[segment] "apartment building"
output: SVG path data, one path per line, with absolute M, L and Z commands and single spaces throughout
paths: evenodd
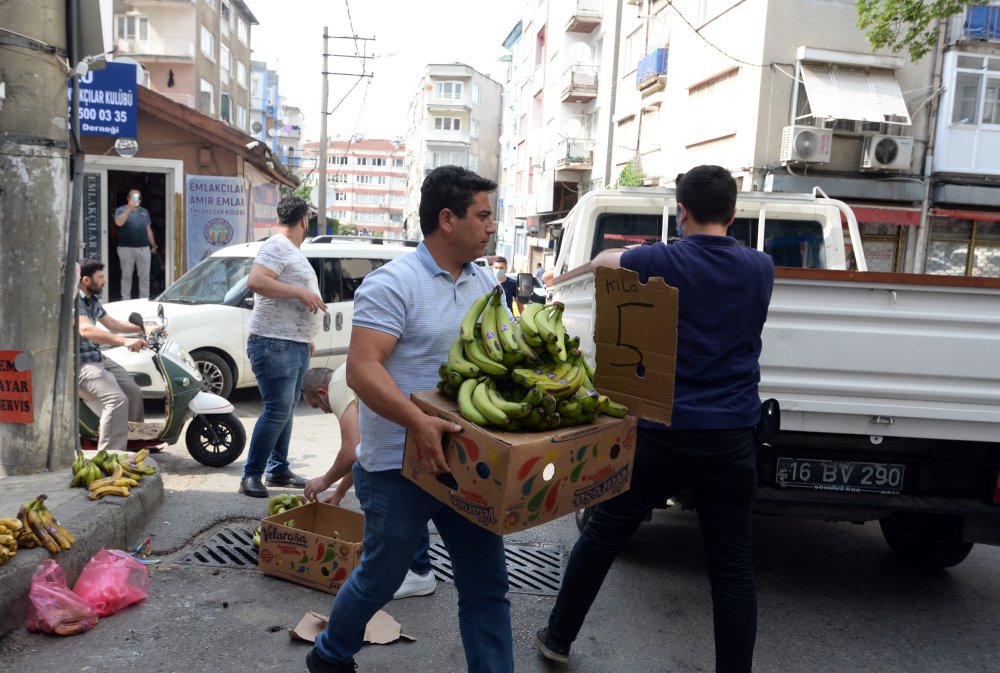
M 533 270 L 537 264 L 552 266 L 562 217 L 585 191 L 608 182 L 611 168 L 605 158 L 609 157 L 611 101 L 615 91 L 615 49 L 620 1 L 608 0 L 527 0 L 522 18 L 503 41 L 510 58 L 504 89 L 498 250 L 510 259 L 516 270 Z
M 249 132 L 256 138 L 269 146 L 274 154 L 278 154 L 278 145 L 276 134 L 272 131 L 277 127 L 280 111 L 281 99 L 279 93 L 279 77 L 276 71 L 268 68 L 266 62 L 253 60 L 251 64 L 250 107 L 250 127 Z
M 304 124 L 304 116 L 300 108 L 295 106 L 282 104 L 280 108 L 280 115 L 273 133 L 277 143 L 277 150 L 275 155 L 296 174 L 301 174 L 301 168 L 303 144 L 302 131 Z
M 407 235 L 412 238 L 419 238 L 419 190 L 425 176 L 433 168 L 444 165 L 460 165 L 492 180 L 497 180 L 499 175 L 499 144 L 501 113 L 501 85 L 467 64 L 428 64 L 408 111 L 408 128 L 405 142 L 406 158 L 407 191 L 404 217 L 407 223 Z
M 397 140 L 353 138 L 346 140 L 332 140 L 328 142 L 326 161 L 328 215 L 360 235 L 400 239 L 415 236 L 404 220 L 406 197 L 406 175 L 405 160 L 407 153 L 405 144 Z M 319 142 L 310 142 L 302 147 L 299 165 L 305 182 L 318 189 Z
M 730 168 L 742 190 L 811 192 L 816 188 L 851 205 L 858 217 L 870 270 L 905 271 L 1000 276 L 1000 152 L 1000 102 L 1000 3 L 970 7 L 950 21 L 942 50 L 913 63 L 903 56 L 872 52 L 850 0 L 776 0 L 764 4 L 730 0 L 621 0 L 599 4 L 589 0 L 527 0 L 522 18 L 507 40 L 512 63 L 505 89 L 502 185 L 504 241 L 520 269 L 544 260 L 560 235 L 559 221 L 581 192 L 611 184 L 668 185 L 689 166 L 710 162 Z M 568 140 L 578 128 L 594 150 L 587 162 Z M 588 89 L 588 64 L 596 71 L 596 92 Z
M 251 27 L 259 23 L 243 0 L 114 0 L 114 33 L 118 55 L 132 58 L 142 66 L 145 86 L 167 97 L 246 132 L 250 131 L 250 107 Z

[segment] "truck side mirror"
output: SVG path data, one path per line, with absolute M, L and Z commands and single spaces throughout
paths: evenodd
M 516 294 L 518 301 L 522 303 L 522 304 L 527 303 L 531 300 L 534 290 L 534 280 L 532 274 L 528 273 L 519 273 L 517 276 L 517 290 Z

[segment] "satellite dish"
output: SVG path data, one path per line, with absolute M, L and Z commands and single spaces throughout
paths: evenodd
M 592 57 L 591 48 L 586 43 L 580 42 L 576 42 L 570 46 L 568 52 L 569 58 L 575 63 L 579 63 L 590 62 Z
M 277 130 L 273 128 L 269 129 L 268 128 L 267 135 L 269 137 L 274 138 L 277 134 Z
M 136 80 L 137 84 L 143 84 L 145 80 L 143 69 L 140 63 L 131 57 L 123 56 L 114 59 L 114 63 L 133 65 L 136 69 Z
M 263 127 L 262 126 L 261 122 L 257 121 L 254 121 L 251 126 L 251 129 L 253 133 L 259 133 Z
M 577 119 L 573 118 L 567 122 L 564 128 L 564 134 L 566 138 L 580 138 L 583 128 L 582 123 Z

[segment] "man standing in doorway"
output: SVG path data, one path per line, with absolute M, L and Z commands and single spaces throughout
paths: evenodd
M 139 298 L 149 298 L 149 276 L 151 260 L 151 251 L 156 254 L 157 248 L 148 210 L 141 206 L 141 193 L 137 190 L 130 190 L 126 204 L 117 208 L 115 212 L 114 221 L 119 228 L 117 249 L 121 268 L 121 283 L 120 292 L 122 299 L 131 299 L 131 291 L 133 271 L 137 272 L 139 281 Z

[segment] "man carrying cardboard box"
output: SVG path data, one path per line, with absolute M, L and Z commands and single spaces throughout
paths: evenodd
M 775 274 L 769 255 L 743 247 L 726 233 L 734 220 L 737 186 L 729 172 L 719 166 L 699 166 L 684 174 L 676 184 L 678 233 L 684 237 L 670 246 L 662 243 L 602 253 L 594 260 L 596 265 L 636 270 L 642 283 L 657 276 L 679 291 L 675 388 L 671 427 L 639 419 L 635 463 L 630 490 L 596 506 L 570 556 L 561 588 L 546 628 L 539 630 L 535 644 L 546 659 L 567 663 L 569 651 L 617 553 L 651 509 L 684 488 L 693 490 L 712 590 L 717 673 L 750 673 L 756 632 L 757 598 L 751 563 L 751 509 L 756 483 L 756 451 L 753 428 L 761 416 L 758 389 L 762 329 L 766 318 Z
M 498 284 L 494 275 L 473 263 L 496 230 L 489 195 L 497 184 L 455 165 L 433 169 L 422 185 L 419 215 L 424 239 L 413 254 L 400 257 L 367 275 L 355 296 L 352 337 L 347 362 L 347 382 L 360 398 L 361 439 L 353 469 L 355 489 L 365 515 L 364 555 L 335 598 L 326 630 L 318 636 L 306 662 L 311 673 L 331 673 L 355 671 L 354 654 L 361 648 L 365 625 L 375 612 L 388 602 L 404 577 L 428 521 L 432 519 L 449 552 L 459 598 L 459 625 L 469 673 L 513 673 L 513 659 L 507 577 L 502 538 L 472 523 L 404 477 L 400 472 L 407 432 L 413 438 L 425 469 L 435 475 L 449 470 L 442 449 L 442 435 L 460 431 L 462 426 L 425 414 L 409 400 L 410 393 L 436 387 L 437 372 L 459 330 L 460 321 L 473 302 Z
M 336 459 L 324 475 L 309 480 L 304 487 L 304 495 L 310 500 L 314 500 L 335 482 L 339 482 L 333 492 L 323 501 L 338 506 L 354 482 L 351 473 L 352 466 L 356 459 L 356 450 L 360 435 L 357 396 L 346 384 L 346 363 L 334 370 L 324 367 L 310 368 L 302 378 L 302 398 L 313 408 L 338 417 L 341 434 L 341 446 Z M 392 599 L 429 595 L 436 591 L 436 581 L 433 575 L 429 554 L 429 534 L 425 525 L 424 533 L 405 578 Z

